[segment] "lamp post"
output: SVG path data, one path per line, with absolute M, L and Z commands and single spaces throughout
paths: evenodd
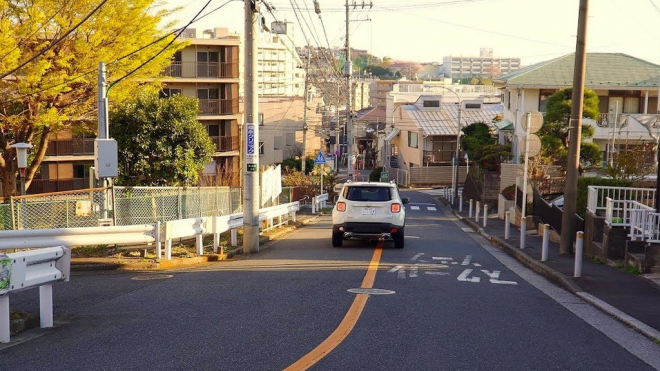
M 31 144 L 20 142 L 22 143 L 16 143 L 10 146 L 16 150 L 17 160 L 21 181 L 21 195 L 25 195 L 26 191 L 25 186 L 25 173 L 27 166 L 27 150 L 33 147 Z

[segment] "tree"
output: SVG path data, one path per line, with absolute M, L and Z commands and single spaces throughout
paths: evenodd
M 540 156 L 549 158 L 549 162 L 565 166 L 568 153 L 569 123 L 571 115 L 572 97 L 572 88 L 563 89 L 552 95 L 548 99 L 543 125 L 537 134 L 541 137 L 542 146 Z M 596 144 L 582 141 L 580 155 L 580 169 L 585 166 L 592 167 L 598 167 L 601 159 L 601 153 Z M 584 93 L 583 108 L 583 117 L 597 119 L 599 112 L 599 100 L 597 94 L 592 89 L 585 89 Z M 581 135 L 582 139 L 591 138 L 594 134 L 594 128 L 589 125 L 582 125 L 582 130 Z
M 215 148 L 203 125 L 197 121 L 198 107 L 196 99 L 180 96 L 160 100 L 157 93 L 139 93 L 137 97 L 116 108 L 111 112 L 110 123 L 111 134 L 119 143 L 120 173 L 116 183 L 124 185 L 175 186 L 189 186 L 197 182 L 199 172 L 203 169 L 204 165 L 210 161 Z
M 63 40 L 34 60 L 0 81 L 0 176 L 4 196 L 10 196 L 16 192 L 16 153 L 9 145 L 19 142 L 34 144 L 26 173 L 28 186 L 38 170 L 47 149 L 50 135 L 65 130 L 81 127 L 96 132 L 97 71 L 99 60 L 108 63 L 109 81 L 115 81 L 141 65 L 163 48 L 175 36 L 170 36 L 125 58 L 129 54 L 159 39 L 165 34 L 158 28 L 167 12 L 153 10 L 155 0 L 108 0 L 102 7 Z M 27 2 L 12 0 L 0 0 L 0 76 L 5 75 L 64 35 L 100 3 L 95 0 L 79 0 L 64 3 L 58 0 L 34 0 Z M 141 89 L 159 89 L 159 84 L 154 80 L 169 63 L 176 48 L 170 48 L 141 68 L 133 75 L 110 89 L 109 102 L 115 105 Z
M 503 161 L 510 159 L 512 156 L 510 145 L 501 145 L 497 143 L 497 138 L 491 133 L 488 125 L 481 122 L 467 125 L 463 130 L 463 135 L 461 138 L 461 147 L 467 152 L 469 159 L 478 165 L 480 169 L 493 171 L 499 169 L 499 164 Z

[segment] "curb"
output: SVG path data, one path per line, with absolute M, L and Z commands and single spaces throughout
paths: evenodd
M 522 251 L 509 244 L 504 240 L 495 236 L 491 236 L 475 223 L 468 219 L 464 218 L 452 209 L 455 216 L 485 237 L 495 246 L 504 251 L 529 268 L 540 274 L 555 284 L 574 294 L 593 306 L 627 326 L 633 329 L 651 340 L 656 342 L 660 341 L 660 332 L 605 302 L 586 292 L 576 283 L 561 273 L 529 256 Z

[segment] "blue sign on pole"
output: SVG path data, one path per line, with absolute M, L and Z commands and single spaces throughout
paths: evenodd
M 326 162 L 325 158 L 322 153 L 323 152 L 319 152 L 316 158 L 315 159 L 314 163 L 317 164 L 325 164 Z

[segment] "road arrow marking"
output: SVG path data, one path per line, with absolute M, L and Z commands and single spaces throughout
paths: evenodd
M 419 253 L 415 255 L 411 258 L 412 261 L 416 261 L 418 259 L 423 255 L 425 254 L 423 253 Z
M 423 272 L 428 275 L 436 275 L 441 276 L 450 275 L 450 273 L 446 272 L 442 272 L 428 271 Z
M 462 263 L 460 264 L 464 266 L 469 265 L 470 261 L 471 263 L 472 257 L 471 255 L 467 255 L 464 259 Z
M 412 278 L 414 278 L 418 277 L 418 266 L 416 265 L 411 267 L 410 275 L 408 275 Z

